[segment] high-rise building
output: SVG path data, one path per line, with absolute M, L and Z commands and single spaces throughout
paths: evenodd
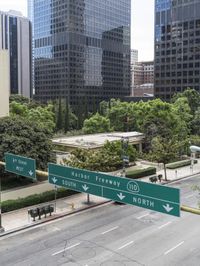
M 72 106 L 81 105 L 86 101 L 91 106 L 94 102 L 98 102 L 105 99 L 116 98 L 130 94 L 130 22 L 131 0 L 53 0 L 29 0 L 29 13 L 33 23 L 34 53 L 34 74 L 35 98 L 44 102 L 54 99 L 63 98 L 67 98 Z
M 134 65 L 137 61 L 138 63 L 138 50 L 134 49 L 131 49 L 131 65 Z
M 200 92 L 200 0 L 156 0 L 155 3 L 155 96 L 168 101 L 174 93 L 183 91 L 189 87 L 194 89 Z
M 9 54 L 10 83 L 10 94 L 18 94 L 22 95 L 26 97 L 31 97 L 31 42 L 30 23 L 28 19 L 22 16 L 19 12 L 15 11 L 4 12 L 0 11 L 0 50 L 8 50 Z
M 0 118 L 3 117 L 8 116 L 9 114 L 9 96 L 10 80 L 9 61 L 9 54 L 8 50 L 2 49 L 0 51 L 0 90 L 1 94 L 0 101 Z

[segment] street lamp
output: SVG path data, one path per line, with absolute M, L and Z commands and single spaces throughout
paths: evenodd
M 127 154 L 129 139 L 128 137 L 123 137 L 122 135 L 121 139 L 122 153 L 123 166 L 122 171 L 122 172 L 121 176 L 125 177 L 126 176 L 126 172 L 125 167 L 126 163 L 129 162 L 129 156 Z
M 2 214 L 1 207 L 1 175 L 0 177 L 0 233 L 4 232 L 4 229 L 2 225 L 2 215 L 1 212 Z

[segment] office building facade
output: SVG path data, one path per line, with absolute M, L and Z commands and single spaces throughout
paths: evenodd
M 29 12 L 32 16 L 33 26 L 34 50 L 34 70 L 35 98 L 43 102 L 60 98 L 67 98 L 72 106 L 82 104 L 86 99 L 90 106 L 94 101 L 98 102 L 105 99 L 116 98 L 122 97 L 130 94 L 130 24 L 131 0 L 72 0 L 48 0 L 44 1 L 38 0 L 29 0 L 29 7 L 33 10 Z
M 4 117 L 9 115 L 9 97 L 10 79 L 9 60 L 9 54 L 8 50 L 4 49 L 0 49 L 0 89 L 1 94 L 0 101 L 0 118 Z
M 181 92 L 188 88 L 188 87 L 200 91 L 200 0 L 156 0 L 155 3 L 155 96 L 163 99 L 164 100 L 170 100 L 174 93 Z
M 0 50 L 8 50 L 9 55 L 10 83 L 10 94 L 18 94 L 22 95 L 26 97 L 31 97 L 31 40 L 30 23 L 28 19 L 24 17 L 18 12 L 15 11 L 3 12 L 0 11 Z

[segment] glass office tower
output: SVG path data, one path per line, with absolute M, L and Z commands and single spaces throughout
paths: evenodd
M 155 96 L 168 101 L 174 93 L 184 91 L 187 87 L 200 91 L 200 0 L 156 0 L 155 3 Z
M 52 99 L 61 98 L 68 98 L 71 105 L 79 105 L 85 101 L 91 105 L 104 99 L 117 98 L 124 96 L 130 95 L 130 18 L 131 0 L 44 0 L 29 0 L 29 8 L 33 8 L 31 12 L 33 20 L 34 49 L 35 89 L 35 97 L 44 102 Z

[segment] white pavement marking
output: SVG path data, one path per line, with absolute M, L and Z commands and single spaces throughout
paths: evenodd
M 137 219 L 140 219 L 149 215 L 149 213 L 147 213 L 141 216 L 137 217 Z
M 164 253 L 164 255 L 166 255 L 171 252 L 175 249 L 180 246 L 185 242 L 183 241 L 181 242 L 175 246 Z
M 172 223 L 171 220 L 170 222 L 166 222 L 168 223 L 162 225 L 159 227 L 157 228 L 160 229 Z
M 189 198 L 193 197 L 194 195 L 195 194 L 191 194 L 185 197 L 186 199 Z
M 114 227 L 108 230 L 101 233 L 103 235 L 107 233 L 117 229 L 118 227 L 119 229 L 119 226 L 115 226 L 117 227 Z
M 124 245 L 118 248 L 118 250 L 120 250 L 134 243 L 134 241 L 129 241 L 131 242 L 127 243 Z
M 59 254 L 65 251 L 77 246 L 81 244 L 82 243 L 77 243 L 69 247 L 65 247 L 67 248 L 61 250 L 57 252 L 52 254 L 52 256 L 58 255 Z

